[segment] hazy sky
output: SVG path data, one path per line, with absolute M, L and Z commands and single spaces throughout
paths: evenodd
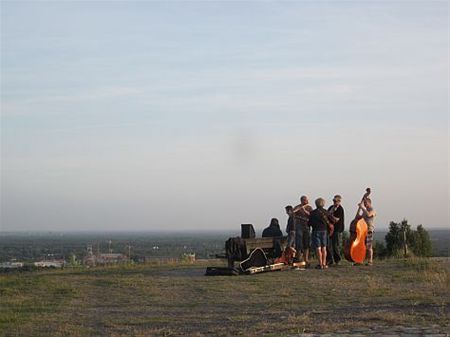
M 190 229 L 239 230 L 241 223 L 253 223 L 259 232 L 275 216 L 285 225 L 284 205 L 295 204 L 303 193 L 312 201 L 320 195 L 329 201 L 336 192 L 343 195 L 348 220 L 354 216 L 356 205 L 367 186 L 372 187 L 378 228 L 386 228 L 389 221 L 407 218 L 413 226 L 449 227 L 449 1 L 418 1 L 333 1 L 261 2 L 220 1 L 152 2 L 88 1 L 52 2 L 1 1 L 1 230 L 179 230 Z

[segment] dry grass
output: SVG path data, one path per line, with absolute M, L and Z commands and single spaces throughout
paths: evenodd
M 449 321 L 449 261 L 418 260 L 387 260 L 372 267 L 354 267 L 346 265 L 324 271 L 316 270 L 275 272 L 250 276 L 228 277 L 204 277 L 204 264 L 186 265 L 116 267 L 86 270 L 70 270 L 4 275 L 0 276 L 0 334 L 7 336 L 87 336 L 91 335 L 126 336 L 211 336 L 243 335 L 247 336 L 299 334 L 305 332 L 331 332 L 375 325 L 446 325 Z

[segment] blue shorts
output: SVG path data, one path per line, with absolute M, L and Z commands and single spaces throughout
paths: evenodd
M 328 243 L 328 232 L 326 231 L 313 231 L 312 234 L 312 243 L 314 248 L 327 247 Z
M 295 243 L 296 241 L 295 247 L 298 252 L 303 251 L 310 248 L 310 236 L 309 227 L 305 226 L 297 225 L 295 237 Z

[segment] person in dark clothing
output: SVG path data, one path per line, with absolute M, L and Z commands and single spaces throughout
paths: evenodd
M 293 208 L 291 205 L 289 205 L 285 207 L 286 212 L 288 216 L 286 231 L 288 235 L 288 247 L 295 247 L 295 236 L 296 232 L 294 215 Z
M 339 195 L 335 195 L 333 199 L 333 205 L 328 208 L 329 214 L 333 217 L 334 229 L 333 233 L 330 237 L 327 253 L 327 263 L 330 265 L 334 263 L 336 265 L 340 264 L 341 258 L 342 234 L 344 230 L 344 210 L 341 204 L 342 197 Z
M 273 218 L 272 218 L 269 226 L 263 230 L 262 237 L 280 237 L 283 235 L 282 234 L 278 220 L 279 219 Z
M 325 200 L 322 198 L 315 199 L 316 209 L 311 212 L 309 217 L 308 226 L 312 227 L 312 240 L 313 246 L 316 250 L 317 255 L 319 264 L 316 268 L 321 269 L 327 268 L 326 261 L 327 250 L 328 240 L 328 229 L 330 221 L 328 212 L 324 208 L 325 204 Z
M 229 268 L 234 268 L 234 261 L 240 261 L 246 258 L 247 258 L 247 254 L 246 249 L 245 240 L 239 237 L 234 237 L 236 238 L 230 238 L 226 241 L 225 246 L 225 250 Z
M 309 204 L 308 196 L 303 195 L 300 199 L 300 204 L 294 207 L 293 212 L 294 212 L 295 226 L 296 230 L 295 235 L 296 246 L 295 247 L 297 251 L 297 259 L 300 261 L 302 257 L 307 266 L 309 266 L 309 253 L 311 242 L 310 244 L 311 238 L 310 229 L 308 225 L 309 216 L 313 209 Z

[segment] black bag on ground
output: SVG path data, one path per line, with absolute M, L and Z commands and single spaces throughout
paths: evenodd
M 205 275 L 208 276 L 234 276 L 239 275 L 239 273 L 238 269 L 234 268 L 222 267 L 207 267 Z
M 237 261 L 241 261 L 247 257 L 246 247 L 245 240 L 239 237 L 234 237 L 236 238 L 230 238 L 226 241 L 225 246 L 226 258 L 229 260 Z

